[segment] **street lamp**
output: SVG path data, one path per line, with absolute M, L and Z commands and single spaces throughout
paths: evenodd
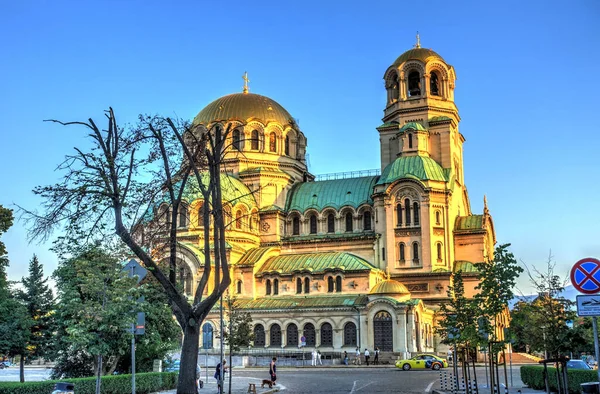
M 361 349 L 361 333 L 360 335 L 361 330 L 361 326 L 360 311 L 357 307 L 353 305 L 352 308 L 354 310 L 357 312 L 358 323 L 357 334 L 358 339 L 357 344 L 358 342 L 358 348 Z

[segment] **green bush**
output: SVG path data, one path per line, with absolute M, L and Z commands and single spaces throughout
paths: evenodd
M 79 378 L 63 380 L 19 383 L 17 382 L 0 382 L 0 394 L 50 394 L 53 390 L 55 383 L 62 381 L 73 383 L 75 386 L 75 394 L 91 394 L 95 393 L 95 389 L 96 377 L 90 377 L 88 378 Z M 176 387 L 177 383 L 177 372 L 164 372 L 162 373 L 140 373 L 136 374 L 136 393 L 141 394 L 147 394 L 159 391 L 172 389 Z M 101 393 L 120 394 L 131 394 L 131 375 L 117 375 L 115 376 L 102 376 Z
M 581 390 L 580 383 L 593 382 L 598 381 L 598 375 L 596 370 L 588 370 L 568 369 L 567 376 L 570 393 L 579 393 Z M 529 387 L 538 390 L 545 390 L 545 383 L 543 374 L 545 369 L 541 366 L 521 366 L 521 381 Z M 556 369 L 552 367 L 548 367 L 549 383 L 551 391 L 557 391 L 556 373 Z

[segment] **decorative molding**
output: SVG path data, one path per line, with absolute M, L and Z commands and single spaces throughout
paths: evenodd
M 421 236 L 421 229 L 420 227 L 416 227 L 414 228 L 398 228 L 394 229 L 394 234 L 396 237 L 415 236 Z
M 408 283 L 407 288 L 411 293 L 424 292 L 429 292 L 429 284 L 427 283 L 417 283 L 415 284 L 409 284 Z
M 445 232 L 443 228 L 435 228 L 434 227 L 433 232 L 434 235 L 443 236 Z
M 270 225 L 267 221 L 262 221 L 260 227 L 262 232 L 268 232 L 271 226 Z

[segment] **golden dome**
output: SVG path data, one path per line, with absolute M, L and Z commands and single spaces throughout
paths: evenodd
M 433 50 L 419 47 L 416 47 L 405 52 L 397 58 L 393 64 L 396 67 L 409 60 L 419 60 L 426 64 L 429 60 L 434 59 L 440 60 L 444 62 L 443 58 L 435 52 Z
M 266 124 L 272 121 L 279 122 L 282 126 L 289 125 L 294 125 L 294 120 L 290 114 L 279 104 L 275 101 L 267 97 L 261 95 L 250 93 L 237 93 L 224 96 L 214 101 L 201 110 L 194 119 L 194 124 L 208 124 L 217 121 L 238 121 L 246 123 L 252 120 L 256 120 Z
M 369 294 L 386 294 L 405 295 L 410 294 L 406 286 L 399 282 L 391 279 L 387 279 L 375 285 L 371 290 Z

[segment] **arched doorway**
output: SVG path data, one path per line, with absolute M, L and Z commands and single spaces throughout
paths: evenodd
M 373 318 L 374 346 L 382 351 L 393 351 L 393 340 L 392 317 L 388 312 L 384 311 L 379 311 Z

